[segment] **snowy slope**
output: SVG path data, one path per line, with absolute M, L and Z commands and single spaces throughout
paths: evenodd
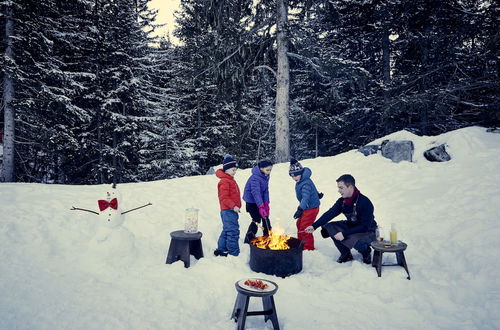
M 375 326 L 388 329 L 500 329 L 499 239 L 500 235 L 500 134 L 486 133 L 484 128 L 470 127 L 434 137 L 420 137 L 401 131 L 379 139 L 412 139 L 416 149 L 414 161 L 396 164 L 379 155 L 365 156 L 355 150 L 335 156 L 302 161 L 303 166 L 311 167 L 317 188 L 324 193 L 320 214 L 326 211 L 339 196 L 336 190 L 335 178 L 349 172 L 356 178 L 358 188 L 374 202 L 376 219 L 385 228 L 396 222 L 400 238 L 410 246 L 405 253 L 412 278 L 409 282 L 402 267 L 385 267 L 380 279 L 372 267 L 362 263 L 357 252 L 353 263 L 336 264 L 338 253 L 330 240 L 325 240 L 316 232 L 316 251 L 304 251 L 304 271 L 285 279 L 252 272 L 248 266 L 249 246 L 240 244 L 242 251 L 239 257 L 216 258 L 212 255 L 221 227 L 216 190 L 217 178 L 213 175 L 118 186 L 122 196 L 120 206 L 125 210 L 150 202 L 154 205 L 127 214 L 123 226 L 114 229 L 104 226 L 101 218 L 90 213 L 70 210 L 71 206 L 97 210 L 97 200 L 103 198 L 110 186 L 74 186 L 0 183 L 0 329 L 234 329 L 235 323 L 229 319 L 236 295 L 234 282 L 245 277 L 261 277 L 275 281 L 280 286 L 275 298 L 281 329 L 369 329 Z M 171 232 L 183 228 L 184 210 L 189 207 L 200 208 L 199 223 L 206 258 L 192 259 L 190 269 L 184 269 L 182 262 L 164 265 Z M 294 183 L 288 175 L 288 163 L 274 166 L 270 182 L 272 222 L 281 224 L 290 235 L 295 232 L 292 216 L 297 204 L 294 192 Z M 424 150 L 444 142 L 453 159 L 445 163 L 430 163 L 421 155 Z M 247 329 L 272 329 L 272 324 L 256 316 L 247 318 Z M 251 170 L 238 170 L 236 178 L 242 190 Z M 241 232 L 246 231 L 250 218 L 244 211 L 240 216 Z M 260 310 L 260 302 L 254 300 L 250 309 Z

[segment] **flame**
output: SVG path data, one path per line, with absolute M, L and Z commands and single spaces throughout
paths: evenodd
M 287 243 L 291 236 L 289 235 L 283 235 L 285 230 L 277 225 L 273 234 L 273 230 L 269 230 L 269 236 L 261 236 L 257 237 L 251 241 L 252 244 L 258 247 L 263 249 L 282 250 L 290 249 L 290 247 Z

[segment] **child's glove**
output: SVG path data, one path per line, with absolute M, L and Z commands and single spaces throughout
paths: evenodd
M 264 207 L 267 212 L 268 217 L 270 213 L 270 211 L 269 202 L 264 202 L 263 205 L 264 203 Z
M 321 199 L 323 199 L 321 198 L 325 195 L 321 192 L 318 192 L 318 198 Z
M 270 215 L 269 214 L 265 207 L 264 203 L 258 206 L 259 210 L 259 214 L 260 214 L 262 218 L 266 218 Z
M 300 205 L 297 209 L 296 213 L 295 211 L 293 218 L 294 216 L 294 219 L 297 219 L 301 217 L 303 213 L 303 209 L 300 208 Z

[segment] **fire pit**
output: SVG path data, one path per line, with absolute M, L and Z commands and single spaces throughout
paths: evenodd
M 261 272 L 270 275 L 275 275 L 283 278 L 300 272 L 302 269 L 302 262 L 303 244 L 301 240 L 288 236 L 278 236 L 281 243 L 273 244 L 272 233 L 268 236 L 260 236 L 251 241 L 250 248 L 250 268 L 256 272 Z

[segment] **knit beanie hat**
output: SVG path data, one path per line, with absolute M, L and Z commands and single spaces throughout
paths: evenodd
M 304 171 L 303 167 L 302 166 L 296 159 L 292 158 L 290 161 L 289 175 L 291 176 L 295 176 L 302 175 Z
M 232 156 L 228 154 L 227 153 L 224 157 L 223 166 L 223 170 L 225 171 L 233 167 L 235 167 L 237 168 L 238 166 L 236 162 Z
M 258 165 L 259 168 L 264 168 L 270 166 L 274 165 L 273 164 L 270 160 L 263 160 L 259 162 Z

